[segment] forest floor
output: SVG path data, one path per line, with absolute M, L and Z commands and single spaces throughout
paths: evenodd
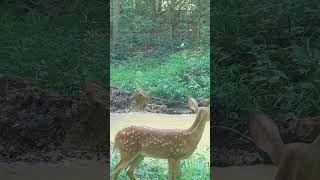
M 63 180 L 71 179 L 84 180 L 98 180 L 105 179 L 106 173 L 106 165 L 104 161 L 83 160 L 73 159 L 66 159 L 57 163 L 49 162 L 39 162 L 35 163 L 25 162 L 20 162 L 6 163 L 0 162 L 0 178 L 8 180 L 22 180 L 20 179 L 29 180 L 37 179 L 48 180 L 58 180 L 56 179 Z

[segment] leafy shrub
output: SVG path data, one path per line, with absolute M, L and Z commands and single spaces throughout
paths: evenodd
M 213 47 L 213 78 L 215 86 L 214 96 L 217 97 L 217 107 L 224 109 L 227 114 L 238 113 L 249 110 L 258 109 L 273 113 L 281 113 L 292 112 L 298 117 L 310 115 L 314 115 L 319 112 L 320 94 L 319 83 L 320 78 L 319 74 L 320 68 L 320 42 L 318 37 L 320 30 L 319 22 L 320 17 L 319 4 L 314 1 L 295 1 L 282 0 L 280 1 L 218 1 L 214 3 L 214 7 L 212 15 L 213 27 L 212 35 L 214 40 Z M 241 119 L 235 119 L 236 122 Z

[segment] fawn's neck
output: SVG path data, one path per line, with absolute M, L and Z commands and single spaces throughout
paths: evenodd
M 191 135 L 190 137 L 195 141 L 192 142 L 198 143 L 200 140 L 202 136 L 206 123 L 207 118 L 206 116 L 208 115 L 206 111 L 201 109 L 197 115 L 196 119 L 190 128 L 186 130 L 186 134 L 187 133 Z

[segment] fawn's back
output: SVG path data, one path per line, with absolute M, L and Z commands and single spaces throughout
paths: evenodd
M 119 132 L 116 137 L 116 141 L 122 142 L 120 143 L 116 143 L 119 150 L 124 150 L 127 152 L 140 152 L 145 155 L 151 157 L 161 158 L 165 158 L 175 156 L 181 156 L 181 153 L 188 155 L 183 153 L 183 150 L 187 147 L 188 143 L 186 139 L 181 135 L 183 134 L 182 130 L 176 130 L 170 129 L 170 130 L 136 126 L 131 126 L 124 129 Z

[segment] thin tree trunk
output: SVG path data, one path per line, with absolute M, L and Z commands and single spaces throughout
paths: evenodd
M 113 27 L 113 34 L 112 38 L 114 44 L 115 43 L 118 41 L 120 26 L 120 0 L 114 0 L 113 8 L 114 8 L 113 12 L 114 16 L 115 20 L 114 18 Z
M 161 12 L 162 6 L 162 0 L 158 0 L 158 7 L 157 12 Z

